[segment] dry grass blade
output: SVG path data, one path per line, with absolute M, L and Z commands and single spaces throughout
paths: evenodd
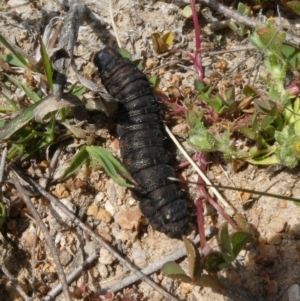
M 5 164 L 7 153 L 7 149 L 6 146 L 3 150 L 0 164 L 0 187 L 2 187 L 3 182 L 3 178 L 4 174 Z M 0 193 L 0 201 L 4 200 L 3 199 L 3 193 L 1 188 Z
M 54 244 L 48 231 L 40 216 L 31 201 L 28 195 L 26 190 L 24 189 L 19 180 L 17 174 L 13 169 L 9 173 L 12 180 L 18 192 L 21 194 L 24 201 L 27 207 L 39 226 L 39 227 L 43 233 L 48 246 L 49 247 L 55 263 L 58 274 L 58 276 L 62 284 L 65 297 L 66 301 L 70 301 L 72 300 L 70 292 L 68 286 L 66 278 L 62 265 L 61 265 L 59 257 Z
M 97 242 L 103 247 L 107 249 L 122 265 L 134 273 L 139 275 L 140 279 L 144 281 L 153 288 L 162 294 L 166 298 L 172 301 L 178 301 L 178 300 L 159 286 L 153 281 L 136 268 L 129 262 L 120 254 L 113 249 L 109 244 L 104 241 L 95 233 L 71 212 L 60 202 L 38 184 L 30 178 L 30 182 L 39 190 L 42 195 L 50 201 L 56 206 L 60 208 L 70 219 L 73 223 L 82 229 L 85 233 L 89 235 Z

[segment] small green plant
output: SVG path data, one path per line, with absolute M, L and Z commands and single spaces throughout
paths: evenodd
M 69 109 L 74 106 L 84 106 L 83 102 L 78 97 L 82 97 L 85 91 L 85 87 L 74 84 L 70 87 L 68 93 L 63 93 L 61 101 L 57 101 L 51 94 L 43 97 L 34 90 L 13 76 L 5 73 L 4 81 L 0 86 L 5 87 L 10 84 L 12 91 L 15 86 L 23 91 L 26 96 L 26 100 L 29 105 L 25 108 L 21 108 L 11 99 L 3 93 L 8 105 L 0 107 L 1 111 L 12 112 L 20 112 L 17 116 L 6 122 L 3 121 L 0 125 L 0 141 L 6 142 L 9 148 L 7 158 L 9 160 L 17 159 L 24 160 L 29 157 L 64 138 L 72 136 L 86 138 L 85 131 L 72 125 L 72 114 L 69 114 Z M 125 169 L 119 161 L 115 159 L 112 155 L 101 147 L 93 146 L 83 146 L 76 155 L 72 159 L 69 167 L 61 178 L 62 180 L 76 172 L 84 163 L 89 164 L 91 160 L 101 165 L 107 173 L 114 180 L 121 186 L 133 187 L 133 185 L 128 184 L 118 175 L 120 174 L 135 184 L 134 180 Z M 40 40 L 40 48 L 42 60 L 42 67 L 32 59 L 30 64 L 25 56 L 19 52 L 0 34 L 0 42 L 12 53 L 8 55 L 1 55 L 2 59 L 9 64 L 25 69 L 28 68 L 37 72 L 47 79 L 49 93 L 53 92 L 53 73 L 48 55 L 41 39 Z M 36 87 L 40 86 L 38 82 L 34 86 Z
M 261 81 L 265 82 L 266 92 L 257 92 L 250 84 L 244 87 L 244 97 L 252 100 L 254 108 L 252 118 L 248 115 L 242 115 L 239 107 L 240 103 L 236 101 L 232 88 L 228 89 L 223 97 L 213 92 L 210 87 L 206 87 L 201 83 L 196 81 L 195 88 L 198 92 L 197 98 L 211 107 L 219 118 L 227 119 L 225 113 L 238 114 L 241 116 L 238 121 L 233 121 L 224 134 L 212 135 L 200 120 L 189 124 L 191 128 L 188 142 L 196 149 L 200 151 L 222 151 L 226 160 L 243 159 L 254 164 L 282 164 L 293 169 L 299 163 L 300 155 L 300 98 L 293 95 L 298 93 L 297 88 L 294 92 L 295 82 L 290 87 L 286 85 L 286 75 L 289 70 L 300 71 L 300 50 L 284 43 L 286 34 L 277 32 L 271 23 L 264 28 L 257 29 L 253 34 L 249 35 L 249 40 L 259 49 L 265 52 L 264 64 L 268 72 L 267 76 L 260 76 Z M 231 137 L 234 132 L 240 133 L 253 142 L 253 146 L 247 151 L 237 149 L 231 141 Z M 188 120 L 195 119 L 189 116 L 196 112 L 187 112 Z
M 245 36 L 247 34 L 248 30 L 245 25 L 239 22 L 234 21 L 230 21 L 228 25 L 229 25 L 229 27 L 241 37 Z M 243 16 L 249 16 L 251 15 L 251 11 L 250 7 L 249 7 L 244 4 L 240 2 L 237 9 L 238 13 Z
M 219 231 L 220 251 L 213 250 L 207 245 L 200 251 L 191 241 L 184 237 L 184 242 L 187 254 L 187 258 L 189 269 L 189 275 L 182 269 L 180 265 L 175 262 L 168 262 L 162 267 L 162 271 L 170 277 L 181 281 L 204 287 L 210 287 L 217 290 L 226 291 L 226 285 L 223 281 L 216 273 L 222 270 L 229 267 L 236 258 L 241 250 L 244 248 L 247 243 L 251 241 L 251 235 L 247 232 L 237 232 L 229 236 L 228 226 L 226 222 Z

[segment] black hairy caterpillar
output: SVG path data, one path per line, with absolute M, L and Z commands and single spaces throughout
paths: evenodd
M 188 211 L 184 193 L 179 184 L 167 179 L 171 177 L 176 177 L 175 171 L 171 164 L 175 157 L 167 151 L 165 146 L 168 139 L 164 129 L 160 103 L 153 93 L 146 77 L 131 61 L 121 56 L 117 50 L 108 47 L 95 54 L 94 63 L 98 68 L 102 82 L 109 94 L 118 100 L 119 106 L 117 118 L 117 132 L 119 137 L 121 153 L 124 165 L 140 186 L 132 191 L 133 197 L 139 201 L 141 210 L 154 229 L 167 234 L 168 236 L 180 238 L 187 231 L 189 220 Z

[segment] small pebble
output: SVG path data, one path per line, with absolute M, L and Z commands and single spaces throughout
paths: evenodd
M 99 264 L 98 266 L 98 270 L 100 274 L 101 278 L 107 278 L 109 274 L 107 269 L 105 265 L 103 264 Z
M 88 207 L 87 211 L 87 215 L 95 217 L 97 216 L 99 209 L 97 205 L 92 205 Z
M 180 288 L 181 292 L 183 295 L 187 295 L 193 290 L 193 286 L 191 284 L 187 283 L 183 283 L 185 282 L 181 283 Z
M 71 261 L 73 257 L 72 256 L 66 249 L 64 249 L 60 252 L 59 256 L 61 263 L 63 266 L 67 266 Z
M 110 201 L 106 201 L 104 206 L 105 210 L 107 210 L 113 217 L 115 213 L 115 208 L 113 206 Z
M 100 203 L 104 198 L 104 193 L 103 192 L 99 192 L 95 197 L 95 201 L 96 203 Z
M 113 242 L 112 241 L 112 236 L 99 225 L 96 229 L 96 231 L 95 232 L 105 241 L 109 243 Z
M 259 247 L 261 255 L 267 258 L 268 259 L 272 259 L 276 257 L 277 255 L 277 250 L 275 246 L 273 245 L 260 245 Z
M 273 232 L 279 233 L 283 232 L 286 226 L 286 221 L 284 219 L 280 218 L 276 218 L 272 219 L 268 226 L 270 230 L 275 231 Z
M 110 265 L 114 262 L 114 258 L 109 252 L 109 251 L 104 248 L 101 248 L 99 256 L 99 262 L 102 264 L 106 265 Z
M 278 286 L 276 281 L 274 280 L 270 281 L 268 283 L 267 291 L 268 289 L 268 294 L 271 295 L 276 295 L 278 291 Z
M 140 266 L 146 263 L 147 257 L 147 252 L 143 250 L 139 249 L 137 249 L 133 251 L 131 257 L 134 263 L 138 266 Z
M 282 239 L 282 238 L 281 234 L 271 232 L 267 232 L 265 236 L 266 240 L 269 245 L 279 245 L 281 243 Z
M 117 222 L 120 226 L 122 228 L 128 230 L 137 230 L 139 227 L 141 219 L 141 213 L 139 209 L 137 207 L 136 209 L 132 209 L 128 210 L 128 209 L 121 211 L 117 216 Z
M 287 291 L 288 293 L 288 301 L 300 301 L 300 288 L 298 284 L 294 284 L 290 286 Z
M 111 222 L 112 221 L 112 217 L 110 213 L 106 210 L 102 209 L 100 209 L 97 214 L 96 217 L 98 219 L 107 223 Z
M 93 254 L 93 253 L 97 251 L 97 246 L 95 242 L 94 241 L 90 241 L 88 242 L 84 245 L 84 249 L 85 253 L 89 256 Z

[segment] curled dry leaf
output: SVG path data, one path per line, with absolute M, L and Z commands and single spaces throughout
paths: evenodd
M 55 96 L 50 97 L 46 100 L 40 105 L 35 108 L 34 113 L 35 120 L 40 123 L 47 122 L 49 121 L 49 113 L 56 111 L 63 108 L 72 107 L 84 106 L 84 105 L 80 100 L 79 98 L 73 95 L 68 93 L 64 93 L 59 101 L 57 99 Z

